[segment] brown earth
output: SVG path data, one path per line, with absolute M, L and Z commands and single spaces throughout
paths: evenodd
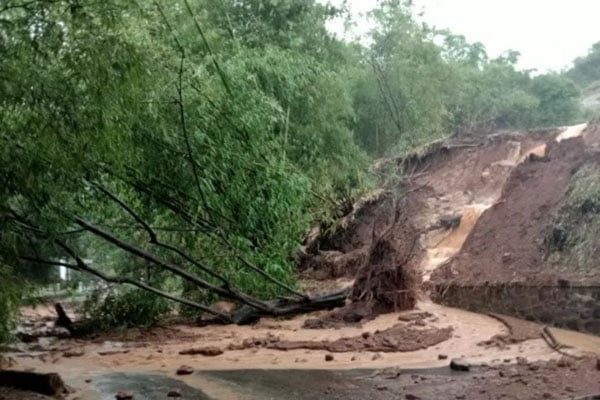
M 507 333 L 499 334 L 494 336 L 489 340 L 478 343 L 478 345 L 487 347 L 490 346 L 495 346 L 501 348 L 505 348 L 510 345 L 527 341 L 528 340 L 537 339 L 541 337 L 543 330 L 543 326 L 533 322 L 521 320 L 513 317 L 492 313 L 488 314 L 503 323 L 507 327 L 508 331 Z
M 451 259 L 431 277 L 435 283 L 453 280 L 481 283 L 492 280 L 512 281 L 518 276 L 536 277 L 527 282 L 542 283 L 537 262 L 542 258 L 545 231 L 574 171 L 591 156 L 585 151 L 582 139 L 569 139 L 555 145 L 556 129 L 522 134 L 515 133 L 437 143 L 418 155 L 387 161 L 410 173 L 401 185 L 375 192 L 331 231 L 310 236 L 299 262 L 306 276 L 329 286 L 333 278 L 346 277 L 354 280 L 353 303 L 331 313 L 317 313 L 294 320 L 267 320 L 248 327 L 165 328 L 100 336 L 96 340 L 133 340 L 129 354 L 98 355 L 98 347 L 112 349 L 115 344 L 69 341 L 74 346 L 85 345 L 85 356 L 66 359 L 50 353 L 50 358 L 25 353 L 19 361 L 23 367 L 61 368 L 75 374 L 83 368 L 104 370 L 129 369 L 172 371 L 181 362 L 177 353 L 193 346 L 214 346 L 228 351 L 213 357 L 198 356 L 196 367 L 207 369 L 264 368 L 366 368 L 403 365 L 422 367 L 448 365 L 437 356 L 472 357 L 495 366 L 478 370 L 475 378 L 459 379 L 444 375 L 424 379 L 400 374 L 398 392 L 424 398 L 543 398 L 545 391 L 554 396 L 584 394 L 600 390 L 592 360 L 532 364 L 502 365 L 502 360 L 514 360 L 517 354 L 544 362 L 559 355 L 539 337 L 540 326 L 501 316 L 479 315 L 422 302 L 418 304 L 422 311 L 431 312 L 431 318 L 411 320 L 409 316 L 400 315 L 405 324 L 398 324 L 398 314 L 375 315 L 414 306 L 420 277 L 410 275 L 420 268 L 433 271 Z M 595 353 L 599 347 L 595 338 L 577 334 L 573 354 Z M 439 224 L 442 216 L 461 215 L 459 225 L 447 229 Z M 324 360 L 325 352 L 336 352 L 334 360 Z M 388 395 L 374 398 L 396 398 L 391 384 Z M 373 353 L 386 353 L 384 358 L 373 359 Z M 318 331 L 305 328 L 325 328 Z
M 523 133 L 510 133 L 457 140 L 453 139 L 434 143 L 421 151 L 402 158 L 379 161 L 375 172 L 384 175 L 380 170 L 398 169 L 406 175 L 402 182 L 373 192 L 355 205 L 353 213 L 343 218 L 333 229 L 326 232 L 314 232 L 307 242 L 298 263 L 302 275 L 311 279 L 333 279 L 341 277 L 354 278 L 358 272 L 368 264 L 373 241 L 389 229 L 393 223 L 394 215 L 399 213 L 416 232 L 405 232 L 404 236 L 396 233 L 396 241 L 407 242 L 420 236 L 414 257 L 420 257 L 423 246 L 429 248 L 433 239 L 442 242 L 448 232 L 439 229 L 439 218 L 447 214 L 462 213 L 467 206 L 490 205 L 500 196 L 503 186 L 512 170 L 532 152 L 543 157 L 547 140 L 551 141 L 560 132 L 557 128 Z M 449 246 L 457 252 L 470 227 L 463 226 L 464 234 L 457 240 L 443 242 L 443 246 Z M 473 221 L 479 216 L 479 210 Z
M 599 117 L 589 123 L 587 127 L 583 131 L 582 135 L 587 145 L 594 148 L 600 148 L 600 117 Z
M 556 277 L 549 274 L 543 274 L 544 238 L 559 204 L 568 189 L 572 175 L 589 157 L 585 151 L 585 144 L 581 138 L 573 138 L 558 143 L 548 142 L 548 156 L 542 160 L 524 162 L 515 168 L 504 187 L 500 200 L 482 215 L 466 240 L 459 255 L 432 274 L 432 281 L 439 283 L 448 283 L 456 280 L 462 284 L 483 284 L 491 282 L 527 282 L 533 284 L 556 283 Z
M 363 352 L 410 352 L 424 349 L 438 344 L 450 338 L 453 330 L 451 327 L 441 328 L 418 329 L 406 324 L 398 324 L 388 329 L 372 333 L 365 331 L 360 336 L 350 337 L 345 337 L 332 341 L 325 340 L 321 341 L 301 341 L 281 340 L 274 336 L 266 339 L 254 338 L 246 339 L 240 344 L 234 344 L 230 346 L 229 350 L 241 350 L 251 348 L 265 348 L 286 351 L 302 349 L 313 350 L 322 350 L 334 353 Z
M 537 362 L 531 363 L 521 358 L 516 365 L 486 366 L 474 368 L 474 373 L 462 377 L 442 374 L 435 375 L 415 373 L 409 374 L 391 371 L 380 373 L 374 380 L 379 383 L 379 388 L 391 395 L 385 399 L 399 398 L 427 400 L 450 399 L 481 400 L 530 400 L 553 399 L 595 399 L 594 395 L 600 394 L 600 371 L 597 367 L 597 359 L 591 358 L 582 360 L 562 359 L 544 363 Z

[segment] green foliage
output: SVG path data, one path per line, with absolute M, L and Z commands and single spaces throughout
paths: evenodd
M 114 0 L 69 7 L 67 1 L 40 1 L 3 11 L 0 29 L 0 47 L 8 60 L 0 65 L 0 107 L 0 171 L 6 180 L 0 191 L 0 222 L 8 228 L 2 238 L 2 259 L 24 272 L 26 265 L 22 257 L 75 261 L 58 242 L 66 244 L 104 273 L 146 281 L 149 277 L 158 289 L 182 293 L 182 280 L 161 272 L 157 265 L 146 265 L 98 235 L 87 233 L 74 223 L 76 217 L 99 225 L 113 236 L 216 284 L 216 279 L 176 253 L 152 244 L 147 231 L 123 208 L 96 187 L 101 186 L 115 195 L 156 231 L 160 241 L 178 249 L 212 269 L 249 294 L 267 299 L 286 292 L 247 267 L 248 262 L 287 284 L 294 285 L 292 257 L 314 216 L 320 217 L 316 200 L 319 196 L 336 197 L 341 185 L 358 194 L 367 158 L 354 142 L 351 124 L 353 109 L 345 67 L 338 56 L 344 54 L 345 46 L 328 35 L 324 23 L 335 11 L 311 1 L 225 1 L 216 6 L 210 2 L 179 3 L 164 9 L 159 2 Z
M 0 343 L 6 342 L 12 338 L 14 326 L 15 317 L 17 313 L 20 295 L 19 287 L 10 268 L 0 264 Z
M 100 292 L 95 292 L 87 299 L 83 305 L 82 310 L 84 317 L 89 318 L 89 328 L 98 331 L 103 331 L 116 328 L 125 328 L 143 326 L 151 326 L 159 321 L 172 311 L 170 304 L 164 299 L 144 291 L 137 289 L 128 289 L 119 291 L 110 291 L 108 295 L 104 297 L 100 297 Z
M 514 68 L 519 54 L 512 52 L 490 61 L 481 43 L 469 44 L 464 37 L 434 30 L 415 22 L 410 1 L 386 0 L 371 14 L 375 24 L 368 46 L 336 40 L 326 29 L 326 22 L 341 11 L 312 0 L 227 0 L 219 2 L 178 0 L 166 7 L 159 0 L 82 2 L 41 0 L 16 4 L 0 10 L 0 169 L 0 262 L 14 267 L 10 274 L 38 284 L 55 280 L 48 265 L 63 260 L 76 269 L 74 254 L 87 259 L 100 274 L 130 278 L 170 293 L 205 302 L 215 301 L 215 295 L 139 255 L 144 252 L 216 286 L 224 284 L 213 273 L 218 273 L 238 289 L 261 300 L 290 293 L 251 269 L 252 265 L 289 286 L 294 286 L 293 255 L 312 222 L 328 226 L 347 211 L 370 184 L 366 171 L 370 156 L 402 152 L 451 133 L 484 133 L 494 129 L 568 123 L 577 115 L 577 93 L 571 81 L 559 75 L 534 76 Z M 130 320 L 140 324 L 156 319 L 165 309 L 135 289 L 109 296 L 96 310 L 110 327 Z M 148 320 L 137 320 L 131 313 L 137 303 L 147 308 Z M 82 227 L 82 221 L 100 228 L 104 234 Z
M 575 118 L 579 116 L 580 108 L 579 97 L 580 93 L 574 82 L 562 75 L 556 74 L 548 74 L 534 77 L 531 83 L 531 91 L 540 101 L 537 112 L 536 124 L 539 126 L 554 126 L 565 125 L 573 123 Z
M 600 80 L 600 42 L 593 45 L 586 56 L 577 58 L 574 62 L 574 66 L 567 72 L 567 76 L 577 83 L 583 88 L 596 81 Z
M 518 52 L 510 51 L 495 59 L 490 59 L 481 43 L 470 43 L 462 36 L 446 31 L 436 31 L 417 22 L 413 16 L 410 1 L 386 0 L 371 14 L 377 26 L 371 35 L 372 45 L 364 50 L 366 63 L 355 87 L 356 130 L 357 138 L 362 147 L 374 155 L 397 154 L 449 134 L 484 134 L 500 129 L 569 124 L 581 116 L 579 94 L 573 82 L 561 75 L 549 74 L 533 77 L 529 71 L 517 71 Z
M 598 270 L 597 258 L 600 253 L 600 247 L 597 239 L 600 234 L 600 168 L 595 164 L 584 165 L 573 177 L 570 188 L 559 209 L 558 216 L 549 229 L 548 236 L 546 242 L 547 248 L 546 252 L 547 264 L 552 269 L 568 273 L 580 272 L 586 274 L 597 274 Z

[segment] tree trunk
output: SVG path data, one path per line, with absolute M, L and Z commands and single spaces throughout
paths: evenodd
M 250 324 L 265 316 L 287 316 L 334 308 L 343 306 L 350 293 L 349 289 L 343 291 L 325 295 L 306 300 L 302 300 L 286 298 L 282 298 L 266 302 L 273 311 L 269 313 L 262 311 L 248 305 L 244 305 L 232 313 L 231 318 L 234 323 L 240 325 Z

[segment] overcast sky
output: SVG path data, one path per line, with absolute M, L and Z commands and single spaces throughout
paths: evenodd
M 524 69 L 551 70 L 560 70 L 571 63 L 574 58 L 586 54 L 591 45 L 600 40 L 600 0 L 414 0 L 417 11 L 424 10 L 423 21 L 440 28 L 448 28 L 454 33 L 464 35 L 470 41 L 479 41 L 483 43 L 492 57 L 510 49 L 518 50 L 522 55 L 519 66 Z M 376 4 L 377 0 L 347 0 L 355 14 L 368 11 Z M 331 28 L 337 31 L 343 31 L 342 24 L 338 23 Z M 334 4 L 340 4 L 344 0 L 330 0 Z M 367 30 L 363 21 L 359 30 Z

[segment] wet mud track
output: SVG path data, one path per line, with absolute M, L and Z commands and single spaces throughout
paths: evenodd
M 558 389 L 554 387 L 569 378 L 569 374 L 589 374 L 600 373 L 589 369 L 592 364 L 585 363 L 559 367 L 560 363 L 547 365 L 537 364 L 523 364 L 498 368 L 484 366 L 474 368 L 469 372 L 453 371 L 447 367 L 430 369 L 402 370 L 393 368 L 381 370 L 252 370 L 204 371 L 182 379 L 186 382 L 156 374 L 136 374 L 114 373 L 98 377 L 93 384 L 97 396 L 88 397 L 103 400 L 115 399 L 115 393 L 121 390 L 130 390 L 134 392 L 134 399 L 165 399 L 170 390 L 179 389 L 183 399 L 218 400 L 263 400 L 267 399 L 304 400 L 320 399 L 326 400 L 458 399 L 598 399 L 599 392 L 594 387 Z M 203 386 L 210 387 L 210 395 L 195 387 Z
M 112 400 L 119 391 L 132 391 L 135 399 L 151 400 L 166 399 L 169 391 L 179 389 L 182 399 L 215 400 L 240 399 L 256 400 L 275 399 L 298 400 L 310 400 L 314 399 L 333 400 L 341 399 L 358 400 L 368 399 L 379 400 L 399 398 L 403 391 L 400 387 L 388 391 L 388 376 L 383 372 L 368 370 L 349 370 L 343 371 L 321 370 L 233 370 L 231 371 L 209 371 L 197 372 L 183 381 L 158 374 L 139 374 L 117 373 L 102 375 L 94 380 L 89 398 L 95 398 L 101 400 Z M 425 376 L 467 377 L 468 373 L 452 371 L 447 368 L 438 369 L 402 371 L 402 374 Z M 212 396 L 195 387 L 208 383 L 212 390 Z M 193 382 L 192 387 L 188 382 Z
M 189 386 L 182 381 L 158 374 L 140 374 L 114 373 L 100 376 L 93 382 L 94 390 L 97 394 L 98 400 L 115 400 L 115 394 L 121 391 L 133 391 L 135 400 L 165 400 L 170 390 L 179 390 L 183 399 L 209 400 L 213 399 L 199 389 Z M 97 396 L 89 396 L 92 398 Z

